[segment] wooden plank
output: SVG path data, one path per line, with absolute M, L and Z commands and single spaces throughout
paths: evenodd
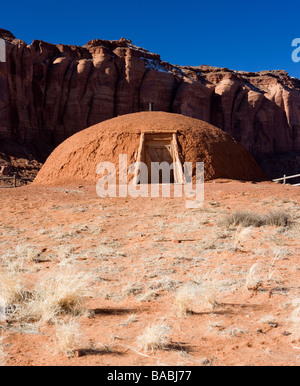
M 179 154 L 179 150 L 177 141 L 177 137 L 176 134 L 173 134 L 173 153 L 174 169 L 174 173 L 175 183 L 184 183 L 184 176 L 183 169 Z
M 169 135 L 171 137 L 172 135 L 177 133 L 179 131 L 175 130 L 164 130 L 162 129 L 159 133 L 157 130 L 153 129 L 154 130 L 144 130 L 140 133 L 148 134 L 161 135 Z
M 140 143 L 138 151 L 137 158 L 136 162 L 138 163 L 143 161 L 143 156 L 145 144 L 145 134 L 143 133 L 141 133 L 140 139 Z M 136 184 L 137 184 L 138 181 L 137 180 L 139 172 L 139 169 L 137 164 L 134 174 L 133 183 Z

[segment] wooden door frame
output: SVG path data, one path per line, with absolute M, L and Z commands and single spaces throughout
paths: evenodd
M 172 147 L 172 153 L 171 155 L 173 159 L 174 169 L 173 168 L 174 179 L 175 183 L 181 184 L 185 182 L 183 168 L 181 160 L 180 155 L 177 139 L 177 131 L 159 132 L 153 131 L 146 131 L 141 133 L 140 138 L 140 142 L 136 161 L 137 163 L 134 174 L 133 183 L 136 184 L 138 183 L 139 165 L 140 162 L 145 162 L 146 138 L 146 134 L 153 135 L 163 135 L 170 136 L 170 143 Z

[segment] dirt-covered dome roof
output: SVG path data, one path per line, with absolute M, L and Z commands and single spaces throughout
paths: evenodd
M 220 178 L 257 181 L 264 179 L 264 175 L 248 151 L 225 132 L 205 122 L 182 115 L 162 112 L 142 112 L 121 116 L 105 121 L 79 132 L 66 140 L 54 150 L 40 171 L 34 183 L 42 185 L 60 185 L 82 181 L 95 184 L 100 178 L 96 173 L 97 165 L 101 162 L 113 162 L 117 167 L 120 154 L 127 154 L 129 163 L 136 162 L 140 143 L 141 133 L 176 133 L 179 153 L 182 162 L 205 162 L 205 180 Z

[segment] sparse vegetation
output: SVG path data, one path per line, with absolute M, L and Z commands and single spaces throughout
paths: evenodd
M 219 226 L 236 227 L 240 226 L 241 227 L 254 227 L 271 226 L 286 227 L 291 224 L 291 219 L 289 214 L 285 212 L 281 211 L 272 211 L 266 214 L 260 214 L 252 212 L 242 211 L 236 211 L 218 222 Z
M 24 279 L 21 273 L 13 270 L 8 270 L 5 272 L 0 272 L 0 292 L 2 301 L 8 306 L 18 303 L 24 299 L 26 295 L 25 290 L 24 283 Z
M 59 352 L 70 357 L 74 356 L 75 352 L 80 348 L 82 338 L 80 326 L 79 321 L 75 319 L 71 319 L 66 322 L 59 322 L 55 325 L 56 335 L 56 345 L 58 352 Z
M 6 365 L 6 361 L 7 355 L 4 348 L 4 341 L 3 343 L 4 339 L 3 336 L 0 336 L 0 367 L 4 367 Z
M 270 326 L 276 328 L 280 325 L 279 324 L 276 317 L 271 315 L 267 315 L 263 317 L 262 317 L 259 322 Z
M 27 322 L 46 321 L 50 321 L 58 315 L 63 314 L 77 315 L 82 314 L 85 310 L 83 303 L 89 292 L 89 283 L 91 279 L 89 275 L 79 274 L 68 268 L 59 270 L 56 274 L 47 275 L 39 280 L 35 287 L 30 290 L 26 290 L 21 275 L 16 272 L 8 272 L 5 274 L 1 274 L 1 295 L 9 310 L 14 310 L 7 316 L 13 321 Z
M 246 277 L 246 288 L 249 290 L 256 290 L 260 288 L 263 282 L 263 277 L 261 273 L 262 268 L 260 264 L 256 263 L 254 264 L 253 264 L 248 273 Z
M 140 349 L 146 351 L 150 351 L 152 352 L 156 350 L 165 350 L 170 343 L 169 332 L 170 334 L 170 328 L 165 325 L 153 325 L 147 327 L 144 333 L 140 335 L 137 339 L 138 344 Z
M 265 289 L 269 287 L 269 290 L 279 290 L 281 281 L 280 276 L 276 267 L 276 262 L 278 259 L 279 255 L 276 251 L 273 258 L 271 261 L 264 264 L 258 263 L 253 264 L 246 276 L 246 289 L 255 291 L 261 288 L 265 287 Z
M 22 310 L 21 319 L 27 321 L 36 321 L 40 320 L 44 321 L 48 321 L 61 314 L 68 314 L 73 316 L 77 316 L 84 313 L 86 310 L 83 305 L 86 298 L 89 294 L 89 284 L 91 280 L 90 275 L 84 274 L 80 274 L 72 269 L 68 268 L 59 270 L 56 274 L 48 275 L 41 279 L 35 287 L 29 300 L 23 304 Z
M 216 292 L 216 284 L 208 279 L 208 281 L 199 279 L 201 280 L 196 282 L 192 282 L 188 283 L 183 286 L 177 291 L 175 299 L 175 303 L 177 310 L 179 314 L 184 315 L 195 312 L 199 304 L 209 308 L 212 310 L 218 307 L 219 303 L 217 299 Z
M 177 292 L 175 300 L 175 305 L 177 310 L 180 315 L 186 315 L 194 311 L 195 306 L 199 301 L 199 290 L 197 286 L 193 283 L 188 283 L 181 287 Z
M 137 315 L 133 314 L 135 315 L 130 315 L 125 321 L 121 323 L 121 326 L 126 327 L 131 324 L 134 323 L 138 322 L 139 319 Z
M 41 216 L 33 209 L 33 215 L 27 218 L 26 205 L 31 205 L 30 196 L 27 202 L 12 201 L 21 211 L 15 217 L 9 217 L 13 207 L 8 203 L 1 208 L 6 222 L 0 225 L 0 295 L 5 305 L 5 316 L 0 323 L 3 339 L 0 343 L 0 364 L 30 363 L 39 364 L 49 363 L 54 364 L 153 365 L 157 364 L 198 365 L 204 357 L 204 365 L 227 364 L 261 364 L 264 353 L 263 346 L 271 349 L 263 359 L 264 363 L 299 363 L 297 358 L 300 339 L 298 318 L 291 321 L 291 314 L 298 316 L 298 306 L 292 302 L 298 298 L 299 271 L 299 207 L 290 200 L 277 200 L 272 191 L 263 201 L 256 194 L 255 186 L 248 185 L 253 192 L 235 195 L 231 192 L 223 198 L 224 192 L 218 189 L 208 199 L 207 206 L 200 210 L 185 210 L 181 200 L 162 200 L 154 213 L 151 204 L 142 211 L 136 207 L 136 202 L 124 200 L 120 206 L 113 200 L 103 200 L 101 207 L 88 192 L 82 195 L 76 194 L 77 202 L 62 191 L 62 200 L 50 199 L 33 203 L 47 215 Z M 251 203 L 254 217 L 236 214 L 235 209 L 244 206 L 246 201 Z M 251 353 L 251 363 L 244 360 L 244 352 Z M 226 217 L 227 210 L 234 214 Z

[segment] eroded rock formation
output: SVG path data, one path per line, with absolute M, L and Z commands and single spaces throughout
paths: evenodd
M 92 40 L 83 47 L 60 45 L 55 45 L 36 40 L 30 45 L 16 38 L 8 31 L 0 30 L 0 37 L 6 41 L 7 62 L 0 64 L 0 132 L 1 138 L 23 145 L 34 152 L 38 149 L 41 154 L 48 155 L 49 149 L 53 148 L 73 134 L 97 123 L 119 115 L 148 110 L 149 101 L 154 103 L 154 110 L 179 113 L 206 121 L 228 132 L 248 149 L 262 167 L 271 177 L 295 172 L 300 170 L 300 80 L 291 78 L 285 71 L 267 71 L 256 73 L 237 72 L 226 69 L 207 66 L 191 67 L 177 66 L 161 61 L 160 56 L 133 45 L 130 41 L 123 38 L 119 41 Z

